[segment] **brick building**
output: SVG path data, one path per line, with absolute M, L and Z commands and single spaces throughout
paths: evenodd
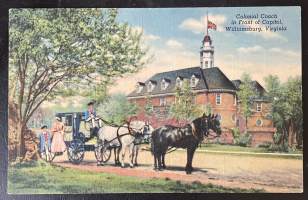
M 138 82 L 135 90 L 128 95 L 128 99 L 132 102 L 134 102 L 141 108 L 138 114 L 138 118 L 145 120 L 150 120 L 154 128 L 167 124 L 180 125 L 178 121 L 169 118 L 167 112 L 168 108 L 175 100 L 175 91 L 177 87 L 181 87 L 185 79 L 189 81 L 193 93 L 195 94 L 194 103 L 203 106 L 210 105 L 213 113 L 218 114 L 220 119 L 223 132 L 220 141 L 226 143 L 232 143 L 233 139 L 231 129 L 237 126 L 242 133 L 246 126 L 246 121 L 241 112 L 240 99 L 237 99 L 236 92 L 242 82 L 239 80 L 230 80 L 218 67 L 214 67 L 214 49 L 210 36 L 206 35 L 203 40 L 200 52 L 200 66 L 159 73 L 155 74 L 145 82 Z M 252 136 L 252 145 L 254 146 L 266 142 L 273 142 L 272 137 L 275 131 L 270 114 L 270 103 L 265 95 L 266 91 L 256 80 L 251 83 L 255 93 L 253 98 L 252 115 L 247 120 L 247 127 L 248 131 Z M 146 114 L 145 107 L 149 101 L 153 107 L 154 114 L 150 116 Z

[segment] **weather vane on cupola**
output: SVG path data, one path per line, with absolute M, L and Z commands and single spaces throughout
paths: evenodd
M 208 33 L 208 29 L 211 29 L 216 30 L 217 28 L 216 24 L 215 24 L 208 19 L 208 13 L 207 11 L 206 29 L 206 34 L 202 42 L 202 44 L 200 52 L 200 64 L 203 69 L 207 68 L 214 67 L 214 46 L 212 46 L 212 41 Z

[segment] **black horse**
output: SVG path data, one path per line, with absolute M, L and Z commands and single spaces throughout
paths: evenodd
M 204 136 L 208 135 L 210 129 L 214 131 L 218 135 L 222 134 L 221 133 L 220 123 L 216 116 L 209 114 L 207 117 L 204 113 L 203 116 L 193 120 L 191 124 L 187 124 L 183 127 L 177 127 L 169 125 L 163 126 L 157 129 L 152 132 L 152 152 L 154 156 L 154 169 L 162 170 L 162 168 L 166 168 L 165 161 L 165 154 L 171 147 L 187 149 L 187 162 L 185 170 L 187 174 L 191 174 L 192 170 L 192 161 L 194 153 L 199 143 L 203 140 Z

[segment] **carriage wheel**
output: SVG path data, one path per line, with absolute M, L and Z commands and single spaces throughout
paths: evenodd
M 67 150 L 69 161 L 74 164 L 78 164 L 83 160 L 85 151 L 84 147 L 84 143 L 80 140 L 78 139 L 73 139 L 68 147 L 68 152 Z
M 95 147 L 95 151 L 94 151 L 96 159 L 98 162 L 102 162 L 105 163 L 110 159 L 111 155 L 111 149 L 106 145 L 99 145 Z

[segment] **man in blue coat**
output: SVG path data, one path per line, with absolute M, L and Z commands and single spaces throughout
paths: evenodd
M 87 104 L 88 106 L 88 108 L 86 112 L 85 113 L 85 120 L 86 122 L 90 122 L 91 120 L 92 128 L 96 127 L 95 122 L 96 121 L 98 121 L 99 125 L 99 127 L 102 127 L 101 121 L 99 117 L 96 114 L 96 112 L 94 108 L 94 102 L 92 101 Z

